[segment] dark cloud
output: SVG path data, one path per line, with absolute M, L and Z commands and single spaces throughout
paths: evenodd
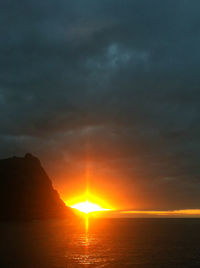
M 56 174 L 58 167 L 70 176 L 71 169 L 83 170 L 85 161 L 89 156 L 97 176 L 110 177 L 110 183 L 123 187 L 125 196 L 134 207 L 136 197 L 144 202 L 138 202 L 138 208 L 168 208 L 172 209 L 197 208 L 200 201 L 200 180 L 199 175 L 200 145 L 200 129 L 199 125 L 200 113 L 199 65 L 200 59 L 200 34 L 199 1 L 173 0 L 162 2 L 158 0 L 141 0 L 63 1 L 63 0 L 43 2 L 29 0 L 18 3 L 1 0 L 0 5 L 1 20 L 0 67 L 0 139 L 1 147 L 0 156 L 4 157 L 14 154 L 22 154 L 28 151 L 35 153 L 45 162 L 48 169 L 55 176 L 55 182 L 64 180 Z

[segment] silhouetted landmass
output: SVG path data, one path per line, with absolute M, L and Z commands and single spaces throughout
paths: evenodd
M 3 220 L 11 219 L 16 220 L 42 219 L 57 218 L 63 218 L 72 216 L 73 214 L 72 210 L 68 208 L 60 198 L 58 192 L 53 187 L 51 181 L 37 158 L 30 154 L 26 154 L 25 157 L 14 157 L 0 160 L 0 219 Z

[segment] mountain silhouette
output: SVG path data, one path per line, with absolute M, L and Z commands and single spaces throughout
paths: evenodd
M 39 159 L 27 153 L 24 157 L 14 157 L 0 160 L 0 219 L 3 220 L 11 219 L 16 220 L 61 218 L 69 217 L 73 215 L 72 209 L 68 208 L 61 199 L 57 191 L 53 187 L 50 179 L 41 165 Z

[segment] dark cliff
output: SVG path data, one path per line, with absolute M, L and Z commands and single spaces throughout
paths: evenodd
M 7 219 L 21 220 L 25 219 L 39 219 L 62 218 L 73 216 L 73 213 L 71 209 L 65 206 L 64 202 L 60 199 L 59 195 L 52 185 L 51 181 L 41 165 L 38 159 L 30 154 L 26 154 L 25 157 L 14 157 L 0 160 L 0 219 L 4 220 Z

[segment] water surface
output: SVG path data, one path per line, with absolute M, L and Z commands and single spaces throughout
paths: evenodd
M 89 221 L 89 228 L 86 230 L 84 221 L 74 222 L 70 222 L 62 220 L 40 221 L 19 223 L 13 222 L 4 222 L 0 223 L 1 236 L 0 243 L 0 267 L 27 268 L 53 268 L 76 267 L 127 267 L 154 268 L 158 267 L 162 268 L 169 267 L 169 268 L 200 267 L 200 219 L 95 219 Z

